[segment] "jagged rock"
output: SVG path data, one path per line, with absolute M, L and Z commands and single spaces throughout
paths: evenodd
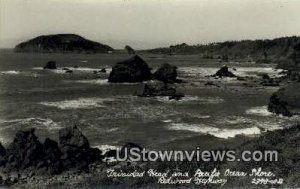
M 164 82 L 167 83 L 175 83 L 177 80 L 177 68 L 176 66 L 172 66 L 169 64 L 165 64 L 158 68 L 158 69 L 153 75 L 153 79 L 159 80 Z
M 54 61 L 51 61 L 47 62 L 47 63 L 44 67 L 44 69 L 57 69 L 56 62 Z
M 7 163 L 9 167 L 14 168 L 21 169 L 26 168 L 32 166 L 36 166 L 40 161 L 44 157 L 43 146 L 35 135 L 34 133 L 35 129 L 31 129 L 29 130 L 21 131 L 17 132 L 15 137 L 13 141 L 8 147 L 6 151 L 7 157 L 8 157 L 8 161 Z
M 59 143 L 61 147 L 70 146 L 78 148 L 89 148 L 89 143 L 86 137 L 81 133 L 77 127 L 78 126 L 74 126 L 72 127 L 68 127 L 64 128 L 59 131 Z
M 63 129 L 59 131 L 59 146 L 62 153 L 62 157 L 61 157 L 63 165 L 66 168 L 76 168 L 83 169 L 87 168 L 88 164 L 94 162 L 98 160 L 100 161 L 101 159 L 101 151 L 95 148 L 91 148 L 87 139 L 79 130 L 76 125 L 72 127 L 68 127 Z
M 140 82 L 145 81 L 151 79 L 151 74 L 150 69 L 147 64 L 143 59 L 136 55 L 136 56 L 133 57 L 127 60 L 118 63 L 114 66 L 113 67 L 108 79 L 109 82 Z
M 135 50 L 131 47 L 127 45 L 125 46 L 125 50 L 126 50 L 128 54 L 135 54 Z
M 271 96 L 270 101 L 268 105 L 268 110 L 277 114 L 281 114 L 285 116 L 291 116 L 295 114 L 299 114 L 300 110 L 300 84 L 298 83 L 293 83 L 284 88 L 281 89 L 276 92 Z
M 211 76 L 216 77 L 214 76 L 222 77 L 236 77 L 233 73 L 229 71 L 227 66 L 225 64 L 221 69 L 216 72 L 217 73 Z

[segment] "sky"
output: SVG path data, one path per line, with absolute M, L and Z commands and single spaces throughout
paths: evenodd
M 217 42 L 229 40 L 254 39 L 267 39 L 285 36 L 289 36 L 300 35 L 300 0 L 0 0 L 0 48 L 11 48 L 21 42 L 40 35 L 63 33 L 74 33 L 95 41 L 106 44 L 118 49 L 128 45 L 136 49 L 143 49 L 174 45 L 184 42 L 188 44 L 205 44 L 211 42 Z

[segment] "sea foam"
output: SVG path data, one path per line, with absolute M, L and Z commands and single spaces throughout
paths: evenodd
M 178 130 L 189 131 L 198 133 L 209 134 L 214 136 L 218 138 L 222 138 L 226 139 L 235 137 L 237 135 L 257 135 L 261 133 L 261 131 L 258 127 L 242 128 L 227 129 L 222 129 L 205 125 L 203 124 L 192 124 L 176 123 L 172 123 L 168 128 L 168 129 L 173 130 Z
M 89 109 L 97 107 L 104 107 L 106 106 L 102 103 L 109 101 L 113 101 L 113 99 L 109 98 L 78 98 L 80 99 L 70 100 L 61 101 L 51 102 L 42 102 L 38 103 L 47 106 L 55 107 L 63 110 L 70 109 Z
M 269 113 L 267 106 L 263 106 L 259 107 L 254 107 L 247 110 L 246 109 L 246 114 L 256 115 L 261 116 L 270 116 L 274 114 L 270 112 Z

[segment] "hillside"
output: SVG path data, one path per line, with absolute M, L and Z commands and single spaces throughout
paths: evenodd
M 299 55 L 300 47 L 300 37 L 292 36 L 294 37 L 285 37 L 268 40 L 253 40 L 233 41 L 229 41 L 217 43 L 212 43 L 205 45 L 195 45 L 191 46 L 186 44 L 185 43 L 164 48 L 159 48 L 148 50 L 148 52 L 162 54 L 199 54 L 203 56 L 203 58 L 213 58 L 225 60 L 237 60 L 242 59 L 248 61 L 265 62 L 263 63 L 272 62 L 277 62 L 295 59 L 294 55 L 297 54 Z
M 22 43 L 18 44 L 15 48 L 15 52 L 32 52 L 51 53 L 55 53 L 53 52 L 60 53 L 70 53 L 74 52 L 79 53 L 106 53 L 110 51 L 115 50 L 114 49 L 107 45 L 96 42 L 89 40 L 86 39 L 78 35 L 72 34 L 57 34 L 55 35 L 51 35 L 39 36 Z

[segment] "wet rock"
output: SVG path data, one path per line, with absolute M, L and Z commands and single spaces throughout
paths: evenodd
M 108 158 L 111 157 L 116 157 L 117 153 L 117 150 L 109 150 L 103 155 Z
M 176 66 L 172 66 L 169 64 L 165 64 L 158 68 L 158 69 L 153 75 L 153 79 L 154 79 L 167 83 L 173 83 L 177 82 L 177 68 Z
M 1 143 L 0 141 L 0 157 L 7 155 L 6 154 L 6 150 L 2 144 Z
M 69 70 L 65 71 L 65 73 L 73 73 L 73 71 L 72 70 Z
M 72 126 L 74 127 L 68 127 L 63 129 L 59 131 L 59 146 L 62 153 L 61 157 L 64 168 L 71 168 L 86 169 L 88 165 L 89 164 L 96 161 L 101 160 L 101 152 L 100 150 L 95 148 L 91 148 L 87 139 L 76 126 Z
M 7 151 L 8 163 L 7 161 L 9 167 L 23 169 L 32 166 L 36 166 L 44 156 L 43 150 L 43 146 L 35 135 L 34 133 L 35 129 L 28 129 L 30 130 L 21 131 L 17 132 L 15 137 L 13 141 L 8 147 L 6 153 Z
M 133 57 L 127 60 L 118 63 L 114 66 L 113 67 L 108 79 L 109 82 L 140 82 L 145 81 L 151 79 L 151 74 L 150 69 L 146 62 L 143 59 L 136 55 L 136 56 Z
M 271 79 L 269 75 L 265 73 L 261 75 L 261 76 L 263 80 L 267 80 Z
M 167 86 L 169 85 L 167 84 L 162 82 L 156 81 L 153 82 L 148 84 L 145 84 L 142 94 L 138 95 L 142 97 L 147 97 L 164 96 L 168 96 L 169 98 L 169 100 L 180 100 L 183 96 L 184 98 L 184 94 L 182 93 L 177 92 L 175 88 Z
M 211 81 L 208 81 L 203 85 L 208 86 L 213 86 L 220 87 L 220 86 Z
M 146 97 L 163 96 L 172 96 L 176 94 L 176 89 L 168 86 L 166 83 L 155 81 L 157 82 L 148 83 L 150 84 L 145 84 L 144 89 L 141 95 L 138 96 Z
M 44 158 L 47 160 L 56 161 L 60 158 L 61 154 L 61 152 L 58 146 L 58 143 L 55 141 L 51 139 L 47 138 L 46 138 L 44 142 L 44 146 L 43 144 L 45 156 Z
M 44 69 L 57 69 L 56 62 L 54 61 L 51 61 L 47 62 L 47 63 L 44 67 Z
M 300 82 L 300 72 L 298 71 L 291 71 L 291 70 L 287 72 L 286 78 L 292 81 L 295 81 Z
M 244 77 L 237 77 L 237 80 L 240 81 L 245 81 L 247 79 Z
M 174 95 L 170 96 L 169 95 L 169 100 L 177 100 L 177 101 L 182 99 L 185 95 L 182 93 L 175 93 Z
M 236 77 L 233 73 L 229 71 L 227 66 L 225 64 L 221 69 L 216 72 L 217 73 L 211 76 L 216 77 L 214 76 L 222 77 Z
M 271 112 L 273 112 L 277 114 L 283 114 L 281 115 L 286 116 L 291 117 L 292 116 L 291 112 L 287 109 L 286 104 L 287 106 L 287 102 L 283 100 L 280 99 L 277 94 L 273 94 L 270 99 L 270 101 L 268 105 L 268 110 Z
M 264 79 L 261 83 L 261 85 L 266 86 L 270 86 L 274 87 L 275 86 L 279 86 L 279 81 L 276 80 L 272 78 L 268 79 Z
M 286 87 L 279 90 L 272 95 L 269 102 L 268 107 L 269 111 L 273 112 L 277 114 L 281 114 L 285 116 L 291 116 L 295 114 L 299 114 L 300 112 L 300 84 L 298 83 L 292 83 Z

